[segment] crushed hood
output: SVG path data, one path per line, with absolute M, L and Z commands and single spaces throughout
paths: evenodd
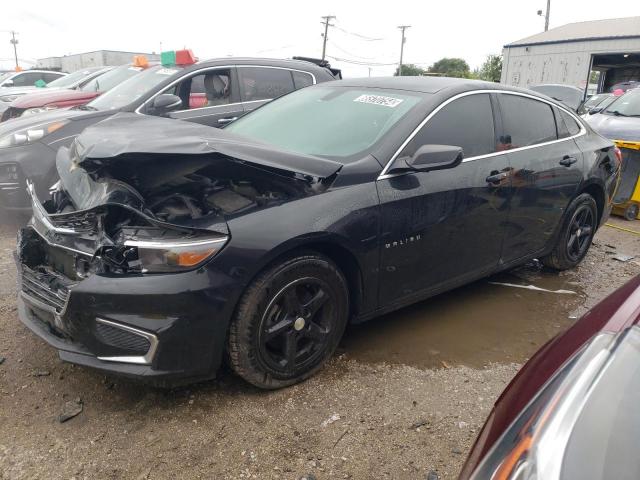
M 147 163 L 149 156 L 198 156 L 215 161 L 220 155 L 254 165 L 291 173 L 319 180 L 325 179 L 335 174 L 342 168 L 342 164 L 328 159 L 285 151 L 269 145 L 219 129 L 184 121 L 127 113 L 119 113 L 86 129 L 75 140 L 74 164 L 89 171 L 115 169 L 124 161 L 129 169 L 137 162 Z

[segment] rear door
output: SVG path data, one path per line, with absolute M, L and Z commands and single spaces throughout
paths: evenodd
M 575 195 L 582 179 L 583 157 L 573 137 L 580 133 L 580 128 L 573 119 L 573 134 L 569 132 L 562 115 L 572 118 L 568 113 L 546 102 L 523 95 L 503 92 L 498 94 L 501 116 L 500 148 L 509 152 L 509 159 L 512 169 L 511 176 L 512 198 L 502 259 L 506 263 L 542 252 L 552 239 L 566 208 Z
M 182 100 L 183 105 L 181 109 L 167 115 L 171 118 L 189 121 L 215 127 L 221 127 L 243 115 L 243 108 L 240 100 L 235 67 L 217 67 L 195 72 L 162 92 L 179 96 Z
M 295 90 L 296 86 L 292 70 L 278 67 L 241 65 L 237 67 L 241 98 L 245 112 L 251 111 L 272 100 Z M 307 86 L 309 79 L 299 75 L 298 80 L 298 84 L 302 86 Z M 311 75 L 301 72 L 305 76 L 313 78 Z
M 377 183 L 381 206 L 382 233 L 379 304 L 391 304 L 400 299 L 457 284 L 493 271 L 499 263 L 508 211 L 509 177 L 508 155 L 497 151 L 492 98 L 488 93 L 473 93 L 456 99 L 446 104 L 425 123 L 398 155 L 398 159 L 412 155 L 422 145 L 436 144 L 461 146 L 466 159 L 458 166 L 451 169 L 380 176 Z

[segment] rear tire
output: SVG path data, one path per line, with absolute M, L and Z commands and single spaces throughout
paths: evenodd
M 565 270 L 573 268 L 579 264 L 586 254 L 590 246 L 597 227 L 597 206 L 593 197 L 586 193 L 582 193 L 572 201 L 567 209 L 556 244 L 550 254 L 540 259 L 544 265 L 557 270 Z
M 347 283 L 343 275 L 330 259 L 315 253 L 305 253 L 283 261 L 259 274 L 242 296 L 230 326 L 227 349 L 229 363 L 234 372 L 251 384 L 264 389 L 277 389 L 297 383 L 316 373 L 333 354 L 343 334 L 348 318 L 349 304 Z

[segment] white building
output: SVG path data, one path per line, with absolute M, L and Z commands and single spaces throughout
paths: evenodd
M 99 50 L 97 51 L 54 57 L 49 57 L 38 60 L 34 68 L 50 69 L 71 72 L 83 68 L 95 66 L 116 66 L 132 62 L 135 55 L 144 55 L 150 61 L 160 61 L 160 55 L 153 53 L 142 53 L 118 51 Z
M 572 85 L 587 90 L 591 71 L 600 72 L 600 75 L 594 74 L 592 78 L 597 78 L 597 84 L 592 86 L 589 90 L 606 91 L 615 83 L 628 80 L 640 80 L 640 17 L 623 18 L 591 21 L 567 24 L 505 45 L 503 49 L 503 65 L 501 83 L 527 88 L 532 85 L 547 83 Z

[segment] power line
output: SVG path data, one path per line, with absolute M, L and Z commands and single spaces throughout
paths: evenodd
M 367 62 L 358 60 L 342 58 L 329 55 L 326 56 L 333 60 L 352 64 L 356 65 L 367 66 L 388 66 L 397 65 L 396 61 L 392 63 L 369 62 Z
M 384 37 L 378 38 L 369 37 L 358 33 L 349 31 L 339 26 L 335 25 L 334 26 L 335 28 L 349 35 L 351 35 L 359 38 L 365 41 L 381 41 L 386 39 Z
M 330 40 L 331 45 L 332 45 L 339 50 L 344 53 L 352 57 L 354 57 L 365 60 L 373 60 L 376 58 L 372 57 L 365 57 L 358 55 L 352 53 L 345 50 L 338 45 L 334 42 Z
M 325 25 L 323 37 L 322 59 L 323 60 L 325 60 L 326 49 L 326 45 L 328 37 L 328 27 L 331 26 L 336 26 L 331 24 L 330 23 L 331 20 L 337 18 L 334 16 L 328 15 L 330 16 L 324 16 L 320 17 L 323 18 L 325 22 L 320 22 Z

